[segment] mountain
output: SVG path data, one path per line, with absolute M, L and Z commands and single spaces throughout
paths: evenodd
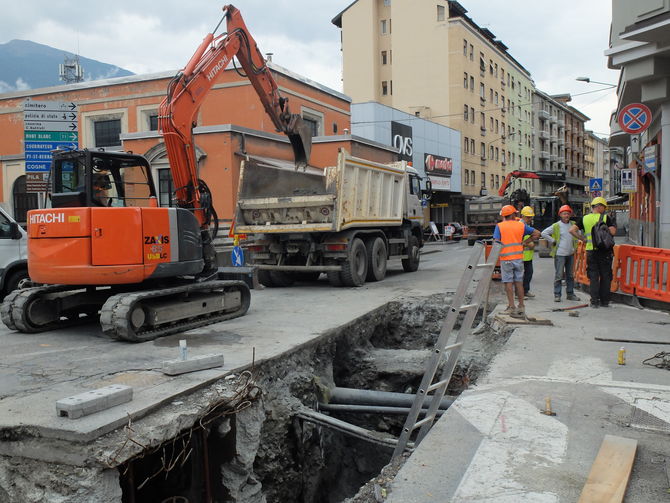
M 0 44 L 0 93 L 60 85 L 65 83 L 59 80 L 59 65 L 63 63 L 65 57 L 74 58 L 75 54 L 45 45 L 25 40 L 12 40 L 4 44 Z M 84 80 L 97 80 L 107 78 L 133 75 L 133 73 L 116 66 L 100 62 L 89 58 L 79 57 L 79 61 L 84 71 Z

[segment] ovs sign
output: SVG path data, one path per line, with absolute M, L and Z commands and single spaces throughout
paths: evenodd
M 409 162 L 412 162 L 413 158 L 413 148 L 412 127 L 407 125 L 396 122 L 391 122 L 392 145 L 399 151 L 399 159 Z

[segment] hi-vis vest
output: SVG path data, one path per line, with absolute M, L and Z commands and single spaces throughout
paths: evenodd
M 525 262 L 532 261 L 534 257 L 534 248 L 526 248 L 524 245 L 523 256 L 523 261 Z M 524 235 L 523 237 L 523 241 L 524 241 L 531 236 L 529 235 Z
M 561 237 L 560 232 L 559 222 L 555 222 L 552 226 L 552 238 L 554 241 L 550 254 L 551 257 L 556 257 L 559 241 Z M 573 249 L 577 250 L 576 249 L 578 244 L 578 240 L 573 237 L 572 239 L 573 243 Z M 569 223 L 571 226 L 576 224 L 573 220 L 570 220 Z
M 522 243 L 524 234 L 525 226 L 523 222 L 511 220 L 506 220 L 497 224 L 500 230 L 501 240 L 503 246 L 500 255 L 500 261 L 523 259 L 523 247 Z
M 593 227 L 597 224 L 600 219 L 600 213 L 591 213 L 584 216 L 582 221 L 583 223 L 584 230 L 583 232 L 587 239 L 586 250 L 594 250 L 592 233 Z M 608 219 L 607 215 L 603 215 L 603 221 L 609 225 Z

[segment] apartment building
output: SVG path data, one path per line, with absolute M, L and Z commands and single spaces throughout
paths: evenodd
M 509 54 L 507 48 L 490 30 L 480 27 L 468 16 L 465 8 L 456 1 L 419 2 L 412 0 L 357 0 L 334 18 L 333 23 L 342 29 L 343 72 L 344 92 L 356 102 L 376 102 L 461 131 L 462 197 L 453 193 L 452 204 L 463 204 L 463 198 L 496 192 L 510 169 L 530 169 L 532 162 L 532 95 L 533 83 L 529 72 Z
M 591 131 L 585 131 L 584 138 L 584 158 L 585 172 L 586 176 L 603 180 L 602 191 L 603 198 L 611 196 L 611 182 L 609 176 L 609 159 L 605 156 L 609 151 L 607 148 L 607 141 L 597 136 Z
M 532 169 L 536 171 L 564 171 L 566 175 L 565 183 L 568 188 L 570 200 L 576 203 L 581 203 L 587 201 L 588 179 L 584 162 L 584 123 L 590 119 L 567 103 L 571 100 L 570 95 L 561 95 L 551 96 L 539 90 L 535 89 L 533 96 L 533 127 L 534 131 L 533 140 Z M 529 181 L 533 193 L 540 195 L 550 195 L 562 185 L 562 183 L 542 181 Z

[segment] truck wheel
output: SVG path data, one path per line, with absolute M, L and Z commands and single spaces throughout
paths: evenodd
M 365 244 L 368 254 L 368 259 L 366 280 L 371 282 L 383 280 L 386 274 L 387 266 L 387 249 L 384 241 L 380 236 L 366 240 Z
M 12 291 L 24 287 L 26 283 L 30 281 L 30 278 L 28 274 L 27 270 L 22 269 L 14 272 L 9 276 L 5 284 L 5 294 L 8 294 Z
M 267 270 L 258 270 L 258 279 L 259 283 L 266 287 L 273 287 L 275 286 L 269 271 Z
M 340 271 L 328 271 L 327 274 L 328 280 L 331 286 L 338 287 L 339 287 L 343 286 L 343 282 L 341 276 Z
M 273 284 L 277 287 L 288 287 L 293 285 L 295 279 L 292 274 L 284 271 L 270 271 L 270 276 Z
M 468 246 L 473 246 L 476 240 L 474 239 L 468 239 L 467 242 Z
M 341 274 L 341 278 L 345 286 L 354 286 L 358 287 L 363 285 L 366 279 L 368 262 L 366 248 L 364 242 L 359 238 L 354 238 L 350 247 L 347 260 L 343 264 Z
M 414 272 L 418 270 L 420 261 L 420 250 L 418 244 L 418 240 L 415 236 L 411 236 L 409 241 L 408 250 L 408 258 L 402 260 L 402 265 L 405 272 Z

